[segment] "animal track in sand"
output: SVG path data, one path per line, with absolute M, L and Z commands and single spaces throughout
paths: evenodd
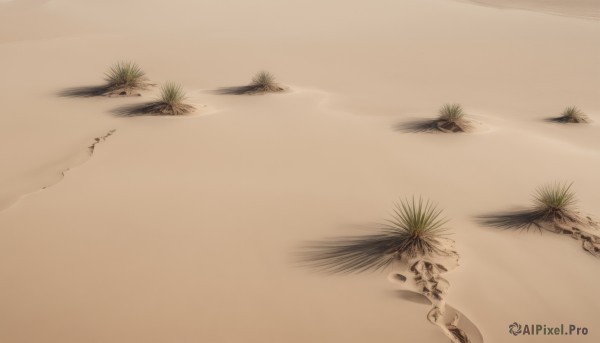
M 67 172 L 71 170 L 71 169 L 84 163 L 92 157 L 94 152 L 97 145 L 103 142 L 116 132 L 116 130 L 112 129 L 102 136 L 94 138 L 94 142 L 87 147 L 87 151 L 85 151 L 85 157 L 81 157 L 78 162 L 74 163 L 70 166 L 59 171 L 58 173 L 58 177 L 49 184 L 45 185 L 33 190 L 22 192 L 10 197 L 0 208 L 0 212 L 10 207 L 16 203 L 22 198 L 34 192 L 46 189 L 58 183 L 65 177 Z

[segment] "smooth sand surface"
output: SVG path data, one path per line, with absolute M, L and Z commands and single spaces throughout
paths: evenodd
M 437 201 L 449 218 L 461 265 L 446 276 L 451 283 L 447 302 L 480 329 L 486 343 L 518 340 L 507 333 L 510 322 L 588 326 L 589 336 L 569 336 L 568 342 L 599 342 L 600 261 L 581 250 L 580 242 L 548 233 L 514 232 L 481 226 L 474 217 L 528 205 L 533 188 L 552 180 L 572 180 L 583 212 L 600 218 L 600 66 L 600 29 L 598 21 L 531 11 L 509 11 L 448 0 L 283 2 L 274 0 L 144 1 L 17 1 L 0 3 L 0 161 L 0 343 L 163 342 L 444 342 L 448 339 L 425 319 L 429 306 L 400 296 L 384 272 L 335 277 L 297 266 L 293 255 L 306 241 L 365 232 L 365 227 L 388 218 L 394 200 L 417 193 Z M 118 107 L 153 100 L 157 88 L 135 98 L 78 98 L 58 96 L 66 88 L 99 85 L 108 65 L 123 59 L 137 61 L 155 83 L 180 82 L 198 111 L 187 117 L 121 117 L 113 114 Z M 487 129 L 470 134 L 417 134 L 398 129 L 408 121 L 433 117 L 446 102 L 458 102 Z M 218 95 L 212 91 L 221 87 L 244 85 L 260 69 L 272 71 L 291 91 L 261 96 Z M 561 125 L 544 121 L 571 105 L 581 107 L 595 123 L 589 125 Z M 562 342 L 560 337 L 518 337 L 521 342 Z M 91 158 L 88 147 L 112 129 L 116 133 L 96 145 Z

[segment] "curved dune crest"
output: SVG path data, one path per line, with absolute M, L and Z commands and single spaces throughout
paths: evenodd
M 550 14 L 574 17 L 590 19 L 596 20 L 600 20 L 600 3 L 595 0 L 458 0 L 464 2 L 469 2 L 481 5 L 505 9 L 517 9 L 541 12 Z

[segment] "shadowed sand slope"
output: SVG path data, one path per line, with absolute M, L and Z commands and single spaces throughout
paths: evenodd
M 516 320 L 545 323 L 573 323 L 590 328 L 589 337 L 569 337 L 569 343 L 599 341 L 598 259 L 565 242 L 566 237 L 485 227 L 472 218 L 520 204 L 526 190 L 546 181 L 574 180 L 583 212 L 599 218 L 600 125 L 598 24 L 594 21 L 496 9 L 445 0 L 357 1 L 208 0 L 204 1 L 56 0 L 23 3 L 15 20 L 0 9 L 0 103 L 0 196 L 9 199 L 39 189 L 0 212 L 0 343 L 265 342 L 447 342 L 447 337 L 425 319 L 430 306 L 397 296 L 383 273 L 333 277 L 295 266 L 292 254 L 302 242 L 328 237 L 360 236 L 373 218 L 386 218 L 389 204 L 412 193 L 436 200 L 452 220 L 448 224 L 461 257 L 460 266 L 446 277 L 452 286 L 447 301 L 474 323 L 486 342 L 509 342 L 508 325 Z M 158 88 L 134 98 L 87 97 L 85 89 L 63 97 L 59 92 L 102 83 L 102 72 L 118 60 L 136 61 L 159 86 L 173 79 L 185 89 L 191 104 L 207 104 L 208 111 L 185 117 L 115 116 L 121 109 L 157 100 Z M 411 134 L 397 124 L 434 116 L 440 104 L 458 102 L 490 129 L 469 134 Z M 243 84 L 249 75 L 266 68 L 289 86 L 291 91 L 257 96 L 219 95 L 212 91 L 222 86 Z M 545 120 L 568 106 L 578 106 L 592 119 L 590 125 L 559 125 Z M 114 128 L 118 132 L 95 147 L 93 156 L 48 189 L 40 189 L 76 161 L 91 143 Z
M 559 15 L 586 18 L 596 20 L 600 20 L 600 1 L 596 0 L 459 0 L 497 8 L 514 9 L 519 9 L 542 12 Z

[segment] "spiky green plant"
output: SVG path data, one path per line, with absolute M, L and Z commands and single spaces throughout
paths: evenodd
M 134 89 L 143 87 L 143 82 L 145 74 L 137 64 L 133 62 L 118 62 L 111 66 L 105 74 L 105 79 L 111 89 Z
M 589 122 L 587 117 L 581 110 L 574 106 L 571 106 L 566 108 L 558 119 L 559 121 L 571 123 L 585 123 Z
M 459 104 L 445 104 L 440 110 L 438 119 L 441 120 L 453 123 L 457 123 L 464 118 L 465 114 L 462 108 Z
M 556 220 L 565 221 L 563 220 L 577 221 L 573 208 L 576 203 L 575 193 L 571 189 L 573 183 L 566 183 L 556 182 L 543 185 L 538 188 L 535 193 L 534 196 L 535 209 L 541 214 L 543 219 L 550 220 Z
M 194 107 L 183 102 L 186 98 L 185 93 L 180 85 L 170 82 L 168 82 L 161 87 L 160 96 L 157 103 L 149 107 L 150 112 L 171 115 L 178 115 L 190 112 L 195 109 Z
M 266 88 L 264 89 L 269 88 L 275 85 L 275 77 L 270 73 L 266 71 L 260 71 L 253 77 L 252 81 L 252 85 L 257 87 Z
M 396 245 L 395 249 L 398 254 L 405 255 L 412 257 L 429 254 L 441 251 L 441 244 L 439 239 L 445 230 L 442 226 L 447 223 L 447 220 L 441 217 L 442 210 L 438 209 L 436 205 L 429 201 L 424 201 L 421 197 L 416 201 L 414 197 L 410 200 L 405 200 L 397 203 L 394 212 L 394 217 L 387 222 L 391 225 L 385 230 L 388 235 L 396 237 Z
M 171 82 L 168 82 L 161 87 L 160 101 L 168 105 L 173 106 L 177 106 L 181 104 L 185 98 L 185 94 L 181 86 Z

